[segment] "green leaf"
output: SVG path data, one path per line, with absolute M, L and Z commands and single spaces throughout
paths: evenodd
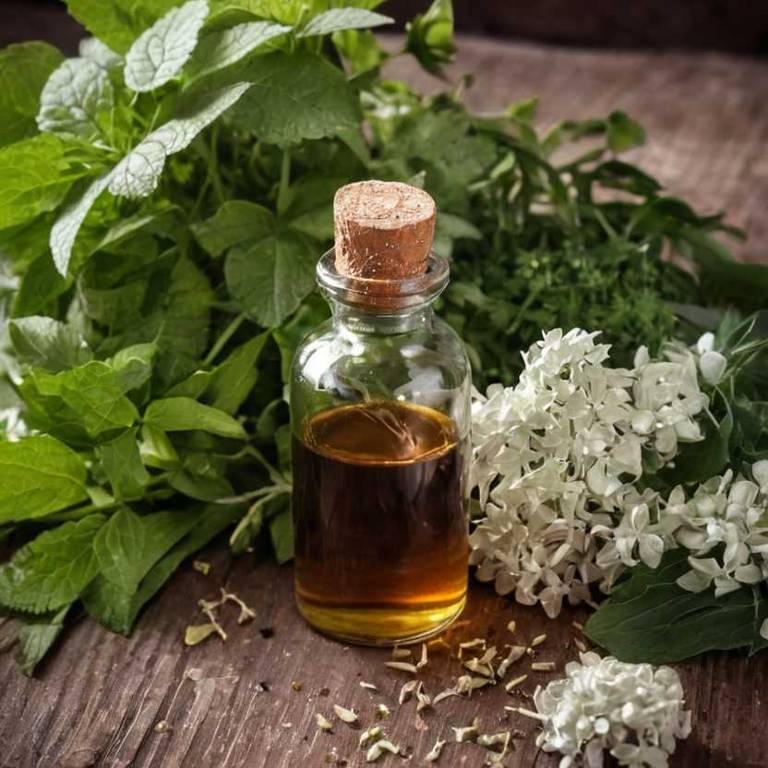
M 37 117 L 37 124 L 40 131 L 69 136 L 75 136 L 88 140 L 98 136 L 101 131 L 100 117 L 111 110 L 113 105 L 113 91 L 108 72 L 89 58 L 74 58 L 65 60 L 51 75 L 45 85 L 40 96 L 40 107 Z
M 140 583 L 155 564 L 200 521 L 198 515 L 179 512 L 159 512 L 143 516 L 137 515 L 127 507 L 122 507 L 101 529 L 94 539 L 93 547 L 97 557 L 101 576 L 123 591 L 131 593 L 136 591 Z
M 172 9 L 136 39 L 126 54 L 124 73 L 125 84 L 134 91 L 141 92 L 151 91 L 163 85 L 180 73 L 196 46 L 198 35 L 208 14 L 208 3 L 204 0 L 190 0 L 180 7 Z
M 230 250 L 225 265 L 226 282 L 232 296 L 246 313 L 265 327 L 278 326 L 298 307 L 304 297 L 314 289 L 314 270 L 319 253 L 311 240 L 301 233 L 285 230 L 253 244 L 236 246 Z
M 144 416 L 145 423 L 159 430 L 168 431 L 200 430 L 226 437 L 236 439 L 242 439 L 246 437 L 244 429 L 240 423 L 227 413 L 185 397 L 175 397 L 152 401 L 148 407 Z
M 142 441 L 140 445 L 140 455 L 145 465 L 161 469 L 177 469 L 181 464 L 180 459 L 176 450 L 165 432 L 148 424 L 143 424 L 141 433 Z
M 206 392 L 206 399 L 212 406 L 229 414 L 235 415 L 253 388 L 259 376 L 257 364 L 269 336 L 269 332 L 264 332 L 235 349 L 212 373 Z
M 139 343 L 121 350 L 105 362 L 119 375 L 122 387 L 125 392 L 137 389 L 148 381 L 152 373 L 152 365 L 157 353 L 157 347 L 155 343 Z
M 242 23 L 227 29 L 211 33 L 201 39 L 187 69 L 191 80 L 196 80 L 232 65 L 259 49 L 268 42 L 290 31 L 291 27 L 270 22 L 260 21 Z
M 180 4 L 180 0 L 111 0 L 107 3 L 102 0 L 66 0 L 69 12 L 87 28 L 89 32 L 118 53 L 124 54 L 138 35 L 160 18 L 169 10 Z
M 585 633 L 596 643 L 621 660 L 627 662 L 645 662 L 657 664 L 680 661 L 710 650 L 727 650 L 751 645 L 758 636 L 760 625 L 768 607 L 768 600 L 762 599 L 746 587 L 716 599 L 713 589 L 698 593 L 687 592 L 676 584 L 676 579 L 688 571 L 687 551 L 675 550 L 665 554 L 660 565 L 655 571 L 643 565 L 633 568 L 628 579 L 621 583 L 586 624 Z
M 341 8 L 334 8 L 323 12 L 311 18 L 303 28 L 297 33 L 297 37 L 305 37 L 317 35 L 324 35 L 339 31 L 351 29 L 362 29 L 395 23 L 393 18 L 362 8 L 345 7 Z
M 0 441 L 0 523 L 38 518 L 65 508 L 87 499 L 85 463 L 79 455 L 53 437 L 42 435 L 27 437 L 17 442 Z
M 190 498 L 202 501 L 216 501 L 233 496 L 234 492 L 232 486 L 226 478 L 198 475 L 185 471 L 175 473 L 169 481 L 169 485 L 175 490 Z
M 608 144 L 611 150 L 616 153 L 623 152 L 634 147 L 642 145 L 645 141 L 645 132 L 641 125 L 631 119 L 624 112 L 616 111 L 609 116 L 607 123 L 607 138 Z
M 123 384 L 118 373 L 104 362 L 92 361 L 81 366 L 54 374 L 39 370 L 33 371 L 24 378 L 20 390 L 28 409 L 24 419 L 32 426 L 46 431 L 69 442 L 86 445 L 94 441 L 108 440 L 134 423 L 138 417 L 135 406 L 123 394 Z
M 453 9 L 451 0 L 434 0 L 430 7 L 425 14 L 418 15 L 406 25 L 406 51 L 414 55 L 423 67 L 434 74 L 441 74 L 441 66 L 451 61 L 455 53 L 455 47 L 453 38 L 454 24 Z
M 65 158 L 65 145 L 59 138 L 45 133 L 25 140 L 0 148 L 0 229 L 24 223 L 43 213 L 51 211 L 61 203 L 71 183 L 78 176 L 69 172 L 69 165 Z
M 29 42 L 21 44 L 11 45 L 0 51 L 0 113 L 4 117 L 0 129 L 0 146 L 10 144 L 33 135 L 37 132 L 35 118 L 38 111 L 40 93 L 49 76 L 63 60 L 61 53 L 54 47 L 43 42 Z
M 31 316 L 12 320 L 9 324 L 10 337 L 17 355 L 17 359 L 31 367 L 41 368 L 53 372 L 57 372 L 86 363 L 92 358 L 92 354 L 80 332 L 75 328 L 45 316 Z
M 167 157 L 186 149 L 198 134 L 240 99 L 250 87 L 248 83 L 238 83 L 198 98 L 195 104 L 180 115 L 149 134 L 120 161 L 109 175 L 109 190 L 113 195 L 132 198 L 148 196 L 155 190 L 159 182 Z M 203 0 L 191 0 L 191 4 Z
M 8 564 L 0 568 L 0 604 L 15 610 L 36 613 L 41 613 L 59 608 L 76 600 L 98 572 L 98 563 L 92 546 L 94 538 L 105 522 L 104 515 L 92 514 L 76 522 L 69 522 L 42 533 L 15 553 Z
M 149 571 L 135 593 L 125 591 L 99 576 L 83 596 L 86 608 L 93 617 L 111 630 L 125 634 L 129 633 L 141 609 L 163 585 L 185 559 L 199 550 L 219 533 L 234 522 L 242 513 L 242 506 L 212 505 L 190 514 L 194 521 L 188 534 Z
M 99 450 L 102 466 L 109 480 L 115 498 L 127 500 L 140 499 L 143 495 L 150 477 L 142 462 L 136 435 L 136 429 L 127 431 L 113 441 L 101 445 Z
M 347 62 L 353 74 L 365 73 L 379 66 L 386 59 L 386 54 L 379 45 L 373 32 L 369 30 L 357 30 L 352 29 L 334 33 L 332 39 L 337 49 Z
M 47 250 L 47 230 L 44 234 L 46 239 L 46 252 L 30 263 L 22 277 L 21 285 L 15 297 L 12 313 L 16 316 L 26 316 L 41 312 L 52 301 L 63 293 L 69 288 L 71 281 L 59 273 L 54 264 L 50 254 Z
M 345 129 L 357 126 L 361 118 L 357 93 L 347 81 L 343 72 L 321 57 L 306 51 L 298 51 L 292 54 L 277 52 L 256 58 L 242 73 L 243 79 L 250 81 L 253 85 L 232 111 L 231 118 L 236 125 L 253 133 L 263 142 L 289 146 L 305 139 L 317 139 L 338 134 Z
M 279 564 L 283 564 L 293 559 L 294 555 L 294 535 L 292 514 L 289 506 L 285 500 L 283 503 L 286 508 L 270 519 L 269 524 L 270 536 L 275 553 L 276 558 Z
M 26 617 L 21 620 L 21 624 L 18 634 L 18 645 L 16 655 L 16 660 L 23 674 L 27 676 L 32 676 L 34 669 L 51 648 L 63 629 L 66 616 L 72 605 L 68 603 L 55 613 Z
M 221 256 L 225 251 L 234 246 L 263 239 L 274 231 L 274 218 L 270 210 L 260 205 L 243 200 L 230 200 L 223 203 L 212 217 L 192 225 L 191 229 L 201 246 L 211 255 L 215 257 Z
M 122 66 L 124 62 L 124 58 L 95 37 L 82 38 L 79 44 L 79 56 L 91 60 L 102 68 L 109 71 Z

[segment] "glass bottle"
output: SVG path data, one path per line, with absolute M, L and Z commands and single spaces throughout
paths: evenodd
M 347 642 L 381 645 L 415 642 L 443 630 L 462 610 L 467 592 L 467 482 L 471 373 L 463 344 L 451 328 L 433 313 L 432 304 L 449 282 L 448 261 L 428 252 L 432 241 L 421 233 L 415 241 L 406 234 L 398 240 L 402 253 L 387 252 L 377 265 L 368 242 L 365 251 L 365 269 L 353 269 L 332 250 L 319 260 L 316 279 L 332 310 L 332 317 L 305 338 L 294 356 L 290 393 L 294 487 L 296 601 L 303 617 L 319 631 Z M 392 183 L 363 182 L 371 196 L 391 192 Z M 391 277 L 406 262 L 405 268 L 421 274 Z M 398 184 L 398 194 L 427 194 Z M 413 252 L 425 247 L 424 260 Z M 356 203 L 365 211 L 365 199 Z

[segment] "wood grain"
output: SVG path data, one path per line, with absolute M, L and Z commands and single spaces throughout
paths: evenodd
M 535 724 L 517 715 L 505 719 L 503 704 L 519 701 L 499 688 L 479 691 L 470 700 L 449 699 L 417 718 L 412 703 L 396 708 L 397 692 L 407 676 L 383 668 L 386 651 L 344 647 L 312 633 L 297 616 L 292 601 L 292 571 L 267 561 L 257 565 L 251 555 L 233 562 L 222 543 L 205 554 L 214 567 L 208 578 L 185 565 L 146 612 L 130 639 L 112 635 L 87 619 L 80 620 L 31 681 L 19 675 L 8 655 L 0 657 L 0 767 L 5 768 L 63 768 L 112 767 L 322 768 L 333 750 L 351 766 L 366 765 L 357 745 L 359 731 L 339 724 L 332 735 L 318 731 L 313 720 L 318 710 L 330 717 L 333 702 L 356 708 L 365 724 L 372 722 L 374 704 L 382 700 L 394 710 L 385 727 L 393 741 L 408 748 L 417 766 L 437 738 L 450 738 L 450 726 L 466 725 L 477 715 L 486 730 L 520 729 L 528 733 L 506 763 L 509 768 L 556 767 L 558 758 L 538 752 L 534 742 Z M 748 229 L 752 238 L 741 254 L 760 260 L 768 249 L 768 155 L 768 64 L 718 55 L 590 53 L 470 40 L 463 41 L 456 71 L 475 71 L 479 85 L 468 96 L 473 105 L 490 109 L 537 92 L 542 98 L 541 121 L 601 115 L 620 107 L 641 118 L 649 133 L 649 143 L 635 156 L 650 173 L 659 174 L 672 192 L 690 197 L 702 210 L 728 209 L 733 222 Z M 680 666 L 695 729 L 671 761 L 674 768 L 764 768 L 768 762 L 768 702 L 764 693 L 768 670 L 768 652 L 749 660 L 736 653 L 712 654 Z M 547 632 L 539 656 L 562 664 L 574 656 L 572 619 L 585 617 L 583 610 L 567 610 L 558 621 L 549 622 L 538 609 L 519 607 L 475 584 L 464 618 L 470 622 L 457 637 L 485 636 L 498 643 L 510 642 L 504 627 L 514 617 L 523 640 Z M 198 622 L 197 599 L 214 596 L 224 583 L 257 609 L 257 621 L 237 627 L 235 610 L 226 614 L 229 641 L 224 645 L 215 638 L 189 649 L 181 642 L 186 624 Z M 454 659 L 435 653 L 421 676 L 430 695 L 447 686 L 460 671 Z M 448 744 L 439 765 L 479 768 L 487 755 L 480 747 Z M 521 689 L 527 694 L 553 675 L 533 674 Z M 382 694 L 372 697 L 357 685 L 361 679 L 378 685 Z M 274 637 L 262 638 L 259 628 L 274 627 Z M 400 758 L 386 757 L 381 765 L 405 764 Z M 407 76 L 424 83 L 410 68 Z

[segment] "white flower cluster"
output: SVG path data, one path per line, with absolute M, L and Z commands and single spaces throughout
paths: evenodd
M 743 585 L 752 585 L 768 579 L 768 460 L 761 460 L 751 466 L 751 480 L 739 475 L 734 481 L 732 470 L 728 470 L 722 477 L 716 477 L 699 486 L 687 502 L 682 487 L 673 490 L 660 513 L 661 524 L 675 542 L 692 553 L 688 560 L 692 570 L 677 580 L 680 587 L 695 592 L 703 591 L 714 584 L 715 595 L 719 596 L 738 589 Z M 768 637 L 768 620 L 763 626 L 764 636 Z
M 673 459 L 680 443 L 703 439 L 696 417 L 709 405 L 699 387 L 698 367 L 704 356 L 679 345 L 669 345 L 660 361 L 650 359 L 646 348 L 639 348 L 633 370 L 607 367 L 609 345 L 595 343 L 596 334 L 574 329 L 565 334 L 560 329 L 549 332 L 524 355 L 525 368 L 516 387 L 490 386 L 486 398 L 478 393 L 473 406 L 474 459 L 470 483 L 478 488 L 483 517 L 472 534 L 472 563 L 478 565 L 477 578 L 494 582 L 500 595 L 513 592 L 518 603 L 541 603 L 549 616 L 557 616 L 565 596 L 573 603 L 590 600 L 590 585 L 595 583 L 606 592 L 620 571 L 641 561 L 657 566 L 665 547 L 657 512 L 658 498 L 653 491 L 640 492 L 632 483 L 642 475 L 644 458 L 659 468 Z M 706 373 L 720 377 L 724 369 L 714 371 L 709 359 Z
M 17 440 L 26 435 L 27 433 L 26 427 L 21 417 L 21 412 L 19 408 L 8 408 L 6 409 L 0 409 L 0 435 L 10 440 Z
M 592 652 L 580 654 L 581 662 L 571 662 L 565 666 L 566 678 L 551 682 L 543 689 L 539 686 L 534 695 L 534 701 L 545 727 L 537 738 L 537 744 L 546 752 L 559 752 L 564 755 L 559 768 L 570 768 L 580 762 L 588 768 L 603 768 L 603 750 L 609 750 L 621 766 L 665 768 L 679 738 L 685 738 L 690 732 L 690 712 L 683 710 L 683 689 L 677 672 L 669 667 L 655 668 L 651 665 L 622 663 L 611 657 L 601 658 Z

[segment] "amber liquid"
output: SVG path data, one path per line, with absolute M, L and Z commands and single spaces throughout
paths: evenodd
M 467 588 L 467 524 L 463 496 L 463 456 L 452 420 L 432 409 L 398 402 L 375 402 L 329 409 L 312 416 L 293 438 L 295 553 L 296 594 L 299 610 L 311 625 L 325 633 L 350 642 L 385 645 L 420 640 L 443 629 L 463 610 Z

